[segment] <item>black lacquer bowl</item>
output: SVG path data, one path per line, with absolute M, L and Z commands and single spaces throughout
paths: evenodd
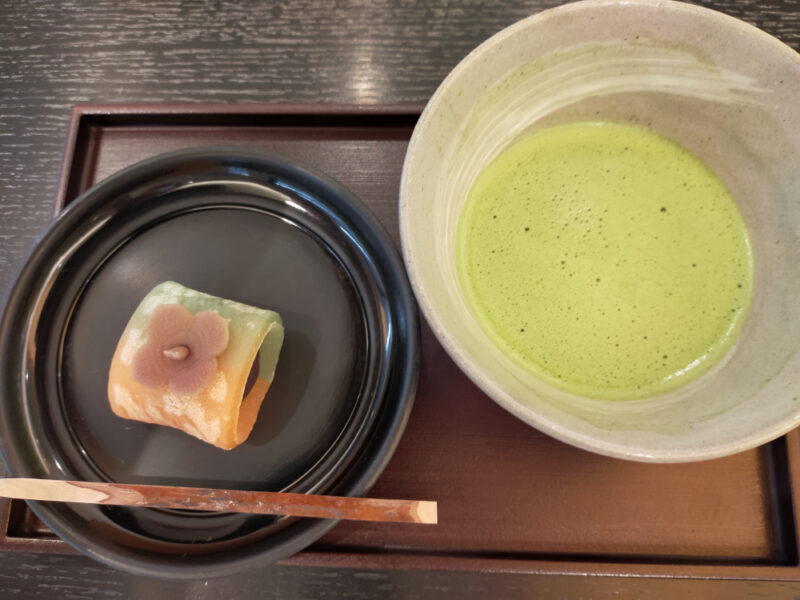
M 407 422 L 416 388 L 419 357 L 419 317 L 402 263 L 392 241 L 369 211 L 353 194 L 332 179 L 288 157 L 232 148 L 190 149 L 155 157 L 121 171 L 88 190 L 55 220 L 36 244 L 7 294 L 0 324 L 0 445 L 9 473 L 15 476 L 355 495 L 366 493 L 387 463 Z M 108 368 L 119 336 L 139 302 L 157 284 L 168 279 L 210 294 L 277 311 L 283 316 L 286 338 L 274 380 L 249 440 L 232 451 L 220 450 L 173 429 L 119 419 L 111 412 L 106 394 Z M 280 560 L 310 544 L 334 525 L 333 521 L 279 517 L 30 502 L 37 515 L 63 539 L 98 560 L 133 573 L 168 578 L 213 577 Z

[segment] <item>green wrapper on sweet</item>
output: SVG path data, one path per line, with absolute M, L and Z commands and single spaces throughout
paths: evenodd
M 223 449 L 234 448 L 246 440 L 252 429 L 265 396 L 273 380 L 284 336 L 282 320 L 276 312 L 217 297 L 168 281 L 158 285 L 143 299 L 130 319 L 118 343 L 109 372 L 108 396 L 112 410 L 120 417 L 176 428 Z

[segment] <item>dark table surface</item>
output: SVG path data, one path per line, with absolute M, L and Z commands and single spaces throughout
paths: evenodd
M 9 285 L 17 264 L 51 218 L 70 109 L 75 103 L 166 102 L 423 104 L 451 68 L 478 43 L 516 20 L 558 4 L 558 0 L 436 0 L 298 0 L 278 2 L 236 2 L 228 0 L 73 0 L 65 3 L 46 0 L 0 0 L 0 290 Z M 686 598 L 800 598 L 800 583 L 628 578 L 593 578 L 552 575 L 524 576 L 519 574 L 376 571 L 277 566 L 231 578 L 187 583 L 162 582 L 119 574 L 82 556 L 0 553 L 0 598 L 370 598 L 589 598 L 682 597 Z M 800 51 L 800 4 L 795 0 L 705 0 L 698 3 L 752 23 Z

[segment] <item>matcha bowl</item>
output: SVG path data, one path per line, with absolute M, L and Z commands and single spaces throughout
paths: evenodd
M 678 2 L 586 0 L 540 13 L 501 31 L 470 53 L 446 78 L 424 109 L 407 151 L 400 190 L 400 224 L 404 258 L 419 303 L 436 336 L 463 371 L 492 399 L 522 420 L 562 441 L 605 455 L 649 462 L 680 462 L 715 458 L 751 448 L 776 438 L 800 424 L 800 101 L 800 55 L 759 29 L 717 12 Z M 633 399 L 584 394 L 552 383 L 499 343 L 470 301 L 458 260 L 459 225 L 470 190 L 483 169 L 512 144 L 548 128 L 585 121 L 602 121 L 644 128 L 673 141 L 707 166 L 730 192 L 748 232 L 753 264 L 749 309 L 742 318 L 734 344 L 705 373 L 685 385 Z M 590 351 L 603 353 L 602 344 Z

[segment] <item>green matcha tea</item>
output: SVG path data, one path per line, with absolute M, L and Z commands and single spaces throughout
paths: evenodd
M 472 187 L 459 222 L 457 253 L 460 279 L 474 313 L 495 343 L 537 376 L 569 392 L 601 399 L 633 399 L 653 396 L 676 389 L 708 371 L 731 349 L 745 321 L 752 290 L 753 260 L 746 226 L 731 195 L 711 170 L 679 145 L 644 128 L 601 122 L 579 122 L 542 130 L 508 147 L 480 173 Z

